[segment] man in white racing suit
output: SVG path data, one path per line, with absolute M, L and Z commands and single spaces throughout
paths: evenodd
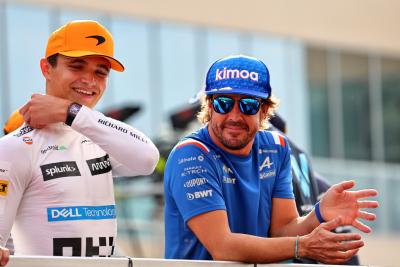
M 115 201 L 112 176 L 123 176 L 146 175 L 152 173 L 157 163 L 159 156 L 158 150 L 149 138 L 131 126 L 104 116 L 103 114 L 92 109 L 104 93 L 110 69 L 123 72 L 124 66 L 113 57 L 113 40 L 111 34 L 101 25 L 94 21 L 73 21 L 63 26 L 51 34 L 47 44 L 46 55 L 40 62 L 41 70 L 46 80 L 46 95 L 33 94 L 31 98 L 20 110 L 25 122 L 23 126 L 0 139 L 0 265 L 5 265 L 8 260 L 8 251 L 4 246 L 11 232 L 14 240 L 16 253 L 29 255 L 80 256 L 109 256 L 113 254 L 117 230 Z

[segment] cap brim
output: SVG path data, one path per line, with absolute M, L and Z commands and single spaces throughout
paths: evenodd
M 264 92 L 261 92 L 245 88 L 239 88 L 225 87 L 223 88 L 215 89 L 211 89 L 207 91 L 206 92 L 207 95 L 220 94 L 241 94 L 255 97 L 263 99 L 267 99 L 269 96 L 269 94 Z
M 90 51 L 75 51 L 77 50 L 73 51 L 58 52 L 59 54 L 70 57 L 74 57 L 93 56 L 98 56 L 103 57 L 109 61 L 112 69 L 119 72 L 123 72 L 125 68 L 124 67 L 119 61 L 114 58 L 103 54 L 97 53 Z

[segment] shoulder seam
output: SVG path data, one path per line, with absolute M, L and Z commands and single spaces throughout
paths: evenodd
M 190 138 L 183 140 L 184 141 L 178 143 L 176 147 L 177 149 L 188 145 L 194 145 L 198 147 L 204 151 L 204 152 L 209 153 L 210 151 L 210 150 L 206 145 L 199 141 L 191 138 Z
M 279 133 L 275 131 L 270 131 L 271 134 L 274 140 L 274 142 L 277 146 L 278 145 L 285 147 L 286 146 L 286 142 L 284 136 Z

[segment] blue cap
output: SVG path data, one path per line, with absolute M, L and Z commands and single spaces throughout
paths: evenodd
M 207 73 L 206 80 L 205 92 L 207 95 L 218 94 L 241 94 L 248 95 L 264 99 L 268 98 L 271 94 L 270 77 L 268 69 L 263 62 L 255 58 L 242 55 L 236 55 L 223 58 L 213 63 Z

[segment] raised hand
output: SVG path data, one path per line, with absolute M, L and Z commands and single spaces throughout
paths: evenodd
M 347 191 L 355 186 L 355 181 L 345 181 L 334 185 L 326 192 L 320 202 L 321 212 L 323 218 L 327 221 L 331 220 L 341 215 L 343 225 L 351 225 L 363 232 L 369 233 L 372 229 L 358 220 L 359 218 L 371 221 L 375 220 L 376 216 L 375 214 L 360 210 L 366 208 L 378 208 L 378 201 L 373 201 L 359 200 L 363 198 L 372 197 L 377 195 L 377 191 L 373 189 L 366 189 L 355 191 Z
M 335 264 L 346 262 L 357 253 L 359 249 L 364 245 L 360 235 L 355 233 L 343 233 L 341 234 L 330 232 L 339 226 L 343 225 L 343 221 L 341 217 L 337 217 L 337 218 L 321 224 L 310 233 L 310 234 L 300 237 L 299 242 L 299 250 L 298 252 L 300 257 L 311 258 L 324 263 Z
M 48 125 L 54 123 L 61 122 L 65 122 L 67 113 L 68 106 L 70 105 L 71 101 L 61 98 L 49 95 L 37 94 L 33 94 L 30 100 L 18 111 L 23 115 L 25 122 L 34 128 L 43 128 Z

